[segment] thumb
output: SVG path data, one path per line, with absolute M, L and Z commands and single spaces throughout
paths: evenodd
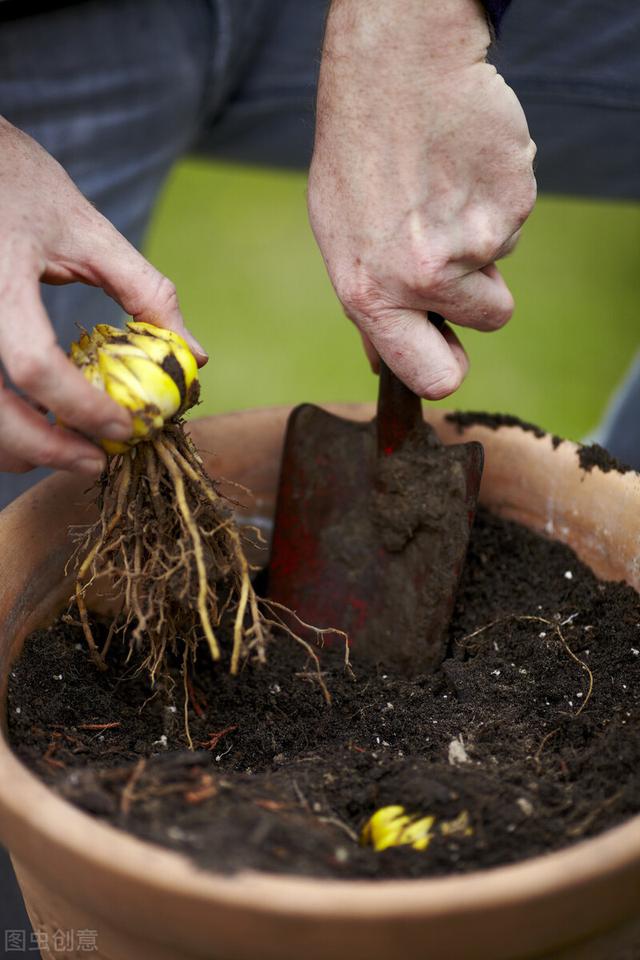
M 390 369 L 414 392 L 420 396 L 432 400 L 442 399 L 457 390 L 468 371 L 468 361 L 465 351 L 454 332 L 446 326 L 440 332 L 426 317 L 423 311 L 399 309 L 387 311 L 383 319 L 360 321 L 361 330 Z

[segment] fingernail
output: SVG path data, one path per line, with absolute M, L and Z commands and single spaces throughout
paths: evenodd
M 185 330 L 184 336 L 192 351 L 195 354 L 204 360 L 208 360 L 208 353 L 188 330 Z
M 95 476 L 100 474 L 104 468 L 104 463 L 101 459 L 86 457 L 82 457 L 74 462 L 71 469 L 77 472 L 92 476 Z
M 99 436 L 106 439 L 117 440 L 128 440 L 132 434 L 132 424 L 125 424 L 120 421 L 109 421 L 102 426 L 98 431 Z

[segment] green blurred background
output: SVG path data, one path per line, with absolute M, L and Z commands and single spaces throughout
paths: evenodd
M 146 246 L 150 259 L 177 283 L 187 323 L 209 351 L 212 359 L 203 372 L 203 401 L 198 414 L 283 403 L 366 400 L 375 397 L 376 380 L 369 371 L 356 331 L 342 315 L 308 225 L 305 204 L 305 179 L 303 175 L 216 165 L 188 159 L 173 171 L 158 207 Z M 509 326 L 495 334 L 461 333 L 472 363 L 465 386 L 444 404 L 458 408 L 513 413 L 573 440 L 583 437 L 597 422 L 611 392 L 630 362 L 638 345 L 638 314 L 640 310 L 640 206 L 543 196 L 527 224 L 516 252 L 501 266 L 516 298 L 517 310 Z

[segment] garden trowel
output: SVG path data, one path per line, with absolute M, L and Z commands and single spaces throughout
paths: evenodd
M 301 620 L 320 628 L 335 627 L 348 633 L 354 662 L 365 659 L 406 675 L 433 669 L 444 658 L 447 632 L 476 507 L 483 464 L 483 448 L 477 441 L 445 447 L 422 417 L 421 401 L 382 362 L 376 419 L 368 423 L 345 420 L 312 405 L 301 405 L 290 414 L 284 445 L 269 574 L 268 596 L 292 610 Z

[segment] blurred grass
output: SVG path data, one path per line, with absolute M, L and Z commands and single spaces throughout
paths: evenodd
M 341 313 L 307 222 L 303 175 L 215 165 L 189 159 L 175 169 L 159 204 L 146 246 L 151 260 L 177 283 L 187 323 L 210 352 L 211 359 L 202 376 L 203 398 L 198 414 L 282 403 L 366 400 L 375 397 L 376 381 L 370 373 L 355 330 Z M 491 335 L 461 332 L 473 365 L 466 383 L 446 404 L 460 408 L 513 413 L 564 436 L 579 438 L 596 424 L 609 395 L 638 348 L 640 206 L 550 197 L 542 198 L 527 225 L 516 253 L 503 264 L 503 271 L 515 295 L 518 310 L 507 328 Z

